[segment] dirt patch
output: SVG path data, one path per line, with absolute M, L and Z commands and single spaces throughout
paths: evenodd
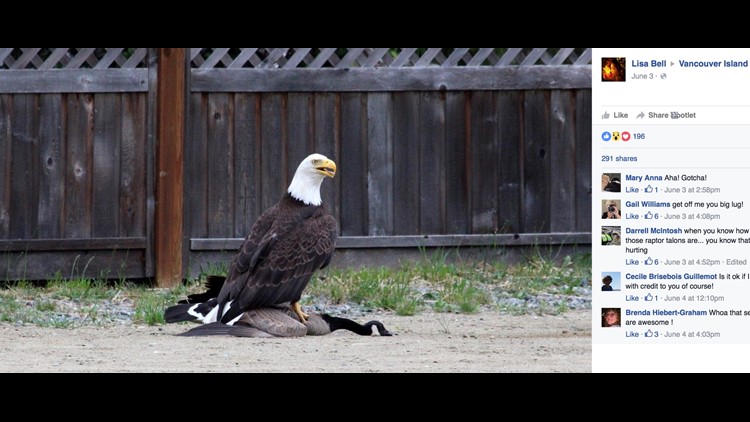
M 366 319 L 378 319 L 396 335 L 392 337 L 360 336 L 341 330 L 325 336 L 294 338 L 175 337 L 193 326 L 187 323 L 162 326 L 124 325 L 67 329 L 40 328 L 33 326 L 0 325 L 0 371 L 5 372 L 393 372 L 591 372 L 591 315 L 589 310 L 577 310 L 554 316 L 503 316 L 489 311 L 473 315 L 425 313 L 408 318 L 385 313 L 373 313 Z

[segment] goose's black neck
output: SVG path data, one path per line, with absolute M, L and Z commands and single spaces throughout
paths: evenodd
M 372 327 L 375 326 L 381 336 L 391 336 L 392 334 L 385 328 L 381 322 L 377 321 L 370 321 L 362 325 L 350 319 L 335 317 L 325 314 L 321 314 L 321 316 L 328 324 L 331 332 L 341 329 L 345 329 L 353 332 L 356 334 L 366 336 L 372 335 Z

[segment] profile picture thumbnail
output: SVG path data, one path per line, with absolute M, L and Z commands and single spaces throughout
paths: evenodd
M 621 230 L 620 226 L 603 226 L 601 233 L 601 241 L 603 246 L 616 245 L 621 245 Z
M 621 173 L 603 173 L 601 177 L 602 191 L 607 192 L 621 192 Z
M 621 308 L 612 308 L 602 308 L 601 318 L 601 323 L 603 328 L 612 327 L 621 327 Z
M 601 201 L 601 213 L 602 219 L 622 219 L 622 212 L 621 200 L 617 199 L 605 199 Z
M 602 82 L 621 82 L 626 80 L 626 58 L 622 57 L 606 57 L 602 59 L 601 72 Z
M 602 280 L 601 291 L 620 291 L 620 279 L 621 277 L 620 272 L 602 272 Z

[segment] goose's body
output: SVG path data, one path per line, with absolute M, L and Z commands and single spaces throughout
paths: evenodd
M 182 334 L 184 336 L 225 335 L 231 335 L 241 337 L 297 337 L 309 335 L 326 335 L 340 329 L 345 329 L 360 335 L 372 335 L 374 326 L 382 337 L 393 335 L 378 321 L 370 321 L 364 324 L 360 324 L 350 319 L 330 316 L 326 314 L 310 314 L 304 323 L 289 303 L 277 305 L 249 310 L 245 312 L 231 325 L 214 322 L 198 326 Z M 182 301 L 177 305 L 168 308 L 165 314 L 165 318 L 168 323 L 187 321 L 202 322 L 207 315 L 211 314 L 217 303 L 216 297 L 224 283 L 225 277 L 212 276 L 207 279 L 206 286 L 208 290 L 200 294 L 190 295 L 187 300 Z

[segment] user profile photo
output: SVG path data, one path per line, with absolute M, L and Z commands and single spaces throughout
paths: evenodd
M 621 244 L 621 226 L 602 226 L 601 237 L 602 246 L 615 246 Z
M 621 291 L 620 285 L 620 281 L 621 277 L 620 272 L 602 272 L 602 279 L 601 291 Z
M 611 308 L 602 308 L 601 317 L 601 321 L 602 327 L 606 328 L 613 327 L 621 327 L 621 308 L 609 307 Z
M 622 219 L 621 209 L 621 199 L 605 199 L 601 201 L 601 219 Z
M 602 173 L 601 180 L 602 192 L 621 192 L 621 173 Z
M 601 72 L 602 82 L 622 82 L 626 80 L 626 58 L 622 57 L 602 57 Z

